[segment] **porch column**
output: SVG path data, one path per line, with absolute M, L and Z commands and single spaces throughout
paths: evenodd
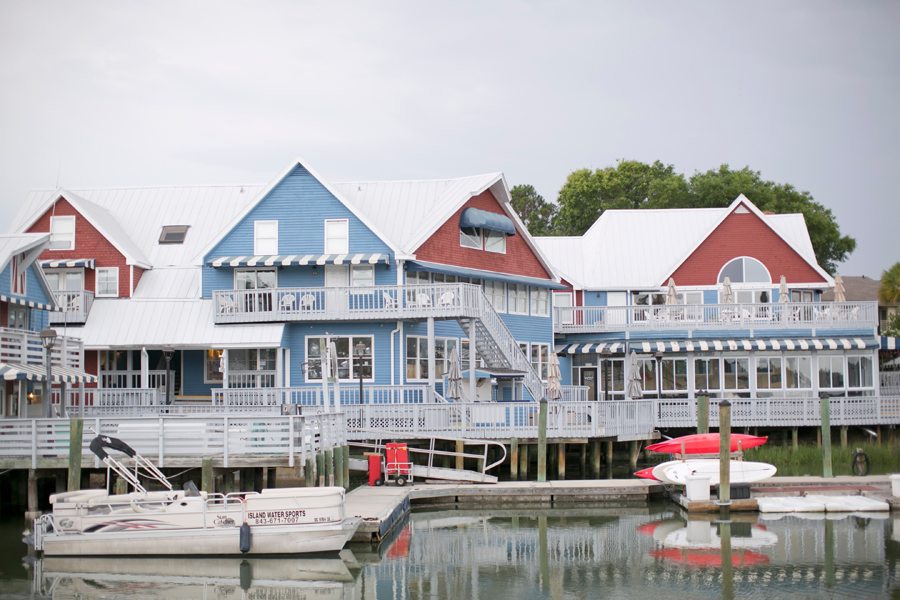
M 27 385 L 26 380 L 22 379 L 17 381 L 18 387 L 18 418 L 27 418 L 28 405 L 27 392 Z
M 223 350 L 221 357 L 223 361 L 222 384 L 223 389 L 227 389 L 229 387 L 228 383 L 229 379 L 228 375 L 229 361 L 229 351 L 227 348 Z
M 428 356 L 428 369 L 429 373 L 428 382 L 429 386 L 433 389 L 435 388 L 435 365 L 436 367 L 435 350 L 434 317 L 427 317 L 427 324 Z
M 473 403 L 476 399 L 476 359 L 476 324 L 474 318 L 469 320 L 468 328 L 469 352 L 469 401 Z
M 275 387 L 285 387 L 283 382 L 284 368 L 284 363 L 283 348 L 276 348 L 276 374 Z
M 291 380 L 290 357 L 290 350 L 291 349 L 287 348 L 282 349 L 284 355 L 283 359 L 284 383 L 285 388 L 291 387 Z
M 149 359 L 148 352 L 144 346 L 141 350 L 141 389 L 150 389 L 149 370 Z

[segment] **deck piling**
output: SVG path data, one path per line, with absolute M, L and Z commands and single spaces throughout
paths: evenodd
M 518 479 L 519 451 L 518 441 L 515 437 L 510 440 L 510 479 L 514 481 Z
M 843 425 L 840 429 L 840 438 L 841 448 L 844 449 L 848 446 L 848 427 Z
M 458 454 L 463 454 L 465 445 L 462 440 L 457 440 L 455 443 L 455 451 L 458 455 L 455 457 L 455 468 L 458 470 L 464 470 L 464 457 Z
M 83 432 L 83 420 L 78 418 L 70 419 L 69 461 L 68 470 L 68 491 L 76 491 L 80 489 L 82 454 L 81 450 L 82 446 Z M 70 451 L 77 448 L 77 451 Z
M 794 426 L 791 430 L 792 448 L 795 452 L 799 447 L 799 428 Z
M 326 481 L 328 486 L 335 486 L 335 474 L 334 453 L 332 449 L 327 449 L 324 453 L 324 460 Z
M 204 457 L 201 461 L 201 490 L 209 493 L 213 493 L 213 474 L 212 457 Z
M 613 441 L 607 441 L 605 447 L 605 459 L 607 470 L 611 470 L 613 462 Z
M 306 458 L 306 464 L 304 476 L 304 483 L 306 487 L 314 487 L 315 483 L 315 461 L 312 457 Z
M 344 480 L 344 459 L 342 447 L 336 447 L 333 452 L 334 466 L 334 484 L 339 487 L 346 487 Z
M 601 468 L 601 453 L 600 442 L 597 438 L 591 441 L 591 459 L 592 473 L 593 477 L 599 479 Z
M 343 462 L 344 478 L 345 487 L 349 490 L 350 484 L 350 450 L 349 445 L 344 445 L 342 448 L 343 458 L 344 458 Z
M 527 480 L 528 476 L 529 456 L 529 445 L 524 445 L 520 447 L 520 457 L 519 476 L 519 480 Z
M 705 434 L 709 433 L 709 396 L 704 394 L 697 397 L 697 422 L 698 420 L 697 431 L 698 434 Z
M 29 469 L 27 479 L 27 507 L 26 520 L 35 520 L 40 516 L 40 512 L 38 509 L 38 499 L 37 494 L 38 490 L 37 473 L 35 469 Z
M 558 457 L 557 463 L 558 479 L 561 480 L 565 480 L 566 476 L 566 460 L 565 451 L 566 453 L 565 443 L 557 443 Z
M 830 401 L 828 397 L 822 397 L 820 400 L 821 422 L 821 432 L 823 451 L 823 477 L 833 477 L 832 464 L 831 438 L 830 417 Z
M 637 469 L 637 465 L 639 453 L 638 448 L 638 441 L 629 441 L 629 468 L 633 471 Z

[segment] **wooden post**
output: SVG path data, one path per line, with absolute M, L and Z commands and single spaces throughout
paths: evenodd
M 208 493 L 213 493 L 213 474 L 212 457 L 206 457 L 201 459 L 201 491 L 204 491 Z
M 344 465 L 344 484 L 347 489 L 349 489 L 350 483 L 350 450 L 349 445 L 344 445 L 342 448 L 344 459 L 343 463 Z
M 566 460 L 565 451 L 566 451 L 564 443 L 558 443 L 558 479 L 565 480 L 566 470 Z
M 720 445 L 720 472 L 719 501 L 723 515 L 728 515 L 728 506 L 731 502 L 730 495 L 730 469 L 731 447 L 730 441 L 731 433 L 731 403 L 726 399 L 719 404 L 719 423 Z
M 315 483 L 315 461 L 312 457 L 306 458 L 306 464 L 304 476 L 304 483 L 306 487 L 314 487 Z
M 234 471 L 230 469 L 225 469 L 222 476 L 223 478 L 223 492 L 226 494 L 233 493 L 235 490 L 235 482 Z
M 61 469 L 57 469 L 55 473 L 55 493 L 62 493 L 67 491 L 67 472 Z
M 823 477 L 833 477 L 832 464 L 831 439 L 830 418 L 830 402 L 828 397 L 822 397 L 820 400 L 821 422 L 821 431 L 823 458 Z
M 317 477 L 318 483 L 316 484 L 320 487 L 325 486 L 326 477 L 325 462 L 325 455 L 321 452 L 316 454 L 315 461 L 316 459 L 316 468 L 315 472 Z
M 783 427 L 781 431 L 782 435 L 782 447 L 787 449 L 788 445 L 788 429 Z
M 529 445 L 524 445 L 520 447 L 520 456 L 519 479 L 522 480 L 528 480 L 529 454 Z
M 455 468 L 458 470 L 464 470 L 464 456 L 455 456 Z M 464 453 L 464 449 L 465 445 L 463 440 L 457 440 L 455 443 L 455 451 L 458 455 Z
M 580 444 L 580 471 L 582 479 L 587 479 L 587 444 Z
M 591 441 L 591 458 L 592 474 L 594 478 L 599 478 L 601 466 L 601 455 L 600 442 L 597 438 Z
M 548 403 L 546 399 L 542 398 L 539 403 L 540 409 L 538 427 L 538 445 L 537 468 L 538 472 L 537 477 L 538 482 L 547 482 L 547 447 L 546 434 L 548 411 Z
M 876 428 L 876 444 L 879 446 L 883 445 L 882 444 L 882 432 L 881 427 L 879 424 Z
M 515 437 L 510 440 L 510 479 L 514 481 L 518 479 L 519 453 L 518 441 Z
M 326 449 L 324 455 L 325 473 L 328 486 L 335 486 L 334 459 L 334 453 L 332 449 Z
M 817 428 L 816 430 L 817 438 L 817 448 L 821 449 L 822 445 L 822 432 L 821 428 Z
M 333 452 L 334 462 L 334 477 L 335 485 L 339 487 L 345 487 L 343 476 L 344 471 L 343 458 L 344 460 L 343 452 L 341 447 L 336 447 Z
M 841 448 L 844 449 L 848 446 L 848 427 L 843 425 L 840 429 L 840 438 Z
M 697 434 L 705 434 L 709 433 L 709 396 L 704 394 L 697 397 Z
M 791 431 L 792 441 L 792 448 L 794 451 L 798 450 L 799 444 L 799 427 L 793 427 Z
M 637 469 L 638 453 L 638 442 L 635 440 L 629 442 L 629 468 L 633 471 Z
M 606 467 L 611 470 L 613 463 L 613 441 L 606 441 L 605 456 Z
M 117 477 L 115 487 L 115 495 L 123 495 L 127 493 L 127 483 L 125 479 Z
M 75 491 L 80 490 L 82 455 L 83 425 L 83 420 L 79 418 L 70 419 L 70 432 L 68 466 L 68 491 Z
M 27 477 L 27 507 L 26 520 L 36 520 L 40 515 L 38 508 L 38 503 L 37 490 L 38 486 L 37 481 L 37 474 L 35 469 L 29 469 Z

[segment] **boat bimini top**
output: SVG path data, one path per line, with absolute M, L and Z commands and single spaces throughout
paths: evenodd
M 120 439 L 104 435 L 99 435 L 90 442 L 90 450 L 110 469 L 120 476 L 138 492 L 146 493 L 146 489 L 140 484 L 139 475 L 158 481 L 169 490 L 173 490 L 172 486 L 163 473 L 151 462 L 143 457 Z M 106 449 L 114 450 L 123 453 L 134 461 L 134 471 L 130 472 L 125 466 L 108 453 Z M 108 483 L 110 478 L 106 477 Z

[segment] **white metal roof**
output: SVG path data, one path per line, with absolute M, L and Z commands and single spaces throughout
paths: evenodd
M 166 187 L 109 188 L 66 190 L 37 190 L 30 192 L 12 227 L 13 232 L 25 229 L 45 212 L 53 202 L 62 195 L 77 204 L 76 208 L 96 226 L 95 220 L 108 229 L 99 228 L 103 234 L 115 237 L 110 242 L 121 244 L 120 250 L 129 250 L 156 267 L 189 265 L 196 254 L 246 206 L 252 201 L 264 185 L 250 185 L 178 186 Z M 158 244 L 160 233 L 164 225 L 190 225 L 184 244 Z
M 22 253 L 39 245 L 49 241 L 49 234 L 43 233 L 35 233 L 33 234 L 14 234 L 0 235 L 0 272 L 4 269 L 14 255 Z
M 561 238 L 546 237 L 536 238 L 539 245 L 552 259 L 553 264 L 560 272 L 576 279 L 586 289 L 628 290 L 655 289 L 687 258 L 734 208 L 737 203 L 743 201 L 822 275 L 828 283 L 832 280 L 816 263 L 803 215 L 768 215 L 761 213 L 746 197 L 741 196 L 727 208 L 607 210 L 600 217 L 582 237 L 580 254 L 576 242 L 556 241 Z
M 80 335 L 87 349 L 159 347 L 170 346 L 179 349 L 271 348 L 280 347 L 284 331 L 284 324 L 230 325 L 214 325 L 214 309 L 212 300 L 184 300 L 144 301 L 133 299 L 100 299 L 96 300 Z
M 146 271 L 141 278 L 136 288 L 133 296 L 135 299 L 146 300 L 152 299 L 156 300 L 163 299 L 173 300 L 178 299 L 194 299 L 200 297 L 200 269 L 196 267 L 189 267 L 173 268 L 169 267 Z
M 550 237 L 538 237 L 534 238 L 538 245 L 549 261 L 554 266 L 561 277 L 573 285 L 575 289 L 583 289 L 585 280 L 584 265 L 583 237 L 570 236 L 554 236 Z
M 332 184 L 347 200 L 367 215 L 378 226 L 380 230 L 406 252 L 411 253 L 438 228 L 466 201 L 472 196 L 482 192 L 499 179 L 500 174 L 494 173 L 451 179 L 394 181 L 346 182 Z

